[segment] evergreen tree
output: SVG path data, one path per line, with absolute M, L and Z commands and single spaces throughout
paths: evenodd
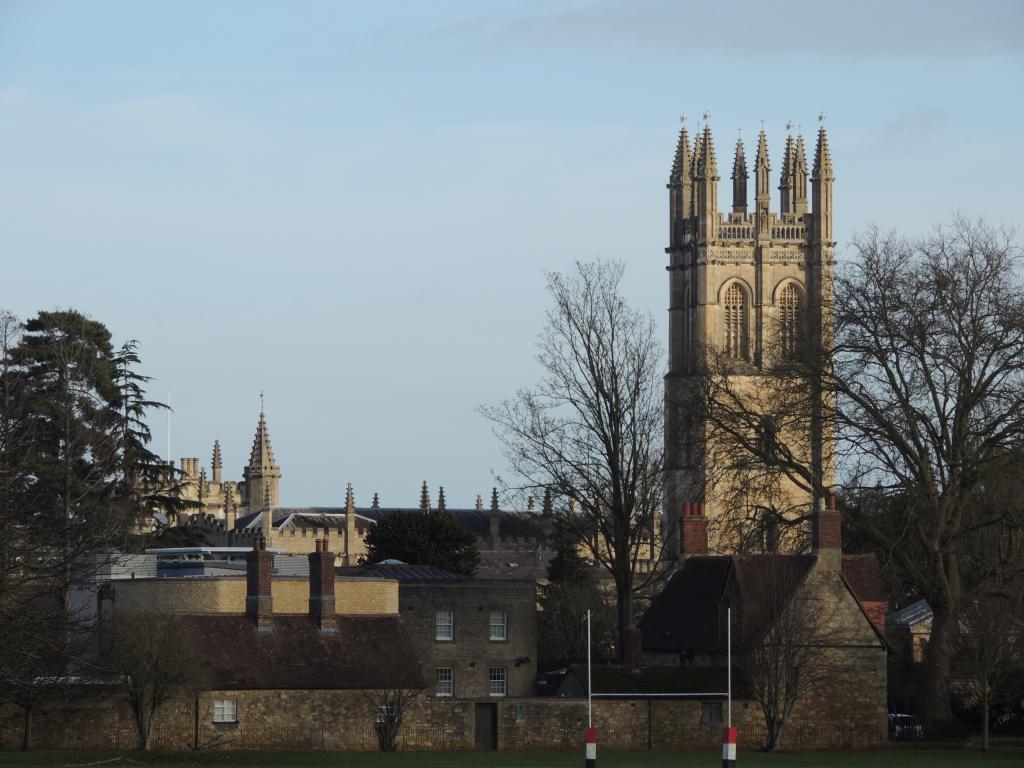
M 372 563 L 388 559 L 396 559 L 409 564 L 429 566 L 465 575 L 473 575 L 479 562 L 479 551 L 474 534 L 455 518 L 445 512 L 430 511 L 426 512 L 392 513 L 384 515 L 369 531 L 365 540 L 367 551 L 364 561 Z

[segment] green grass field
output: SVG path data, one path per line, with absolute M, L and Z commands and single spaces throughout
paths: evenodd
M 11 766 L 59 766 L 65 768 L 113 768 L 117 766 L 162 766 L 166 768 L 184 768 L 188 766 L 232 766 L 238 768 L 272 766 L 279 768 L 557 768 L 582 766 L 584 755 L 571 752 L 466 753 L 398 753 L 250 752 L 161 753 L 60 751 L 0 752 L 0 768 Z M 865 752 L 817 752 L 764 754 L 753 752 L 740 752 L 736 768 L 921 768 L 1019 768 L 1024 765 L 1024 747 L 1000 747 L 986 753 L 967 749 L 953 750 L 899 749 Z M 717 768 L 722 764 L 719 751 L 688 751 L 684 752 L 607 752 L 598 754 L 598 768 Z

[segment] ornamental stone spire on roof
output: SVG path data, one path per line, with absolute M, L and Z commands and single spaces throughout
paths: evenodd
M 798 133 L 794 149 L 794 162 L 792 175 L 794 188 L 794 213 L 803 214 L 808 212 L 807 187 L 808 174 L 803 135 Z
M 220 483 L 221 481 L 222 464 L 221 451 L 219 440 L 215 440 L 213 447 L 213 451 L 211 467 L 212 471 L 212 483 Z
M 748 174 L 745 160 L 743 143 L 741 137 L 737 141 L 732 173 L 733 187 L 733 212 L 747 213 L 747 182 Z
M 443 486 L 439 486 L 439 490 L 437 506 L 437 510 L 442 513 L 446 512 L 446 503 L 444 490 Z
M 375 492 L 373 498 L 371 505 L 371 509 L 378 510 L 380 509 L 379 493 Z
M 427 481 L 424 480 L 422 484 L 421 490 L 419 507 L 422 512 L 430 512 L 430 507 L 429 491 Z
M 263 470 L 278 469 L 273 454 L 264 412 L 261 410 L 256 432 L 250 454 L 248 467 L 252 470 Z
M 834 180 L 826 130 L 823 123 L 819 128 L 812 173 L 812 178 Z
M 691 170 L 691 158 L 688 133 L 685 126 L 685 122 L 681 118 L 681 124 L 679 136 L 677 142 L 677 146 L 671 173 L 671 178 L 682 177 L 689 177 Z

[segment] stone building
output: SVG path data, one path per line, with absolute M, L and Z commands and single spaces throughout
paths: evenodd
M 700 407 L 701 373 L 711 354 L 728 369 L 728 378 L 741 398 L 763 385 L 762 374 L 820 336 L 830 320 L 834 242 L 832 238 L 832 167 L 825 128 L 819 129 L 810 177 L 811 197 L 807 194 L 808 170 L 803 136 L 787 136 L 780 175 L 780 210 L 770 211 L 770 165 L 765 131 L 760 131 L 754 167 L 755 186 L 753 211 L 749 209 L 746 162 L 742 140 L 737 140 L 732 175 L 732 211 L 719 213 L 717 201 L 719 174 L 711 129 L 706 123 L 691 146 L 686 128 L 682 126 L 668 185 L 670 205 L 669 274 L 669 369 L 665 381 L 665 527 L 674 550 L 678 536 L 677 517 L 687 501 L 700 501 L 711 519 L 711 550 L 728 552 L 735 542 L 719 523 L 727 507 L 733 515 L 739 506 L 770 506 L 787 516 L 816 509 L 818 498 L 783 482 L 776 498 L 766 499 L 760 488 L 756 498 L 743 499 L 746 484 L 720 475 L 735 457 L 718 455 Z M 800 448 L 825 487 L 832 484 L 827 428 L 814 428 Z
M 353 569 L 340 569 L 339 573 L 377 579 L 394 579 L 399 585 L 399 612 L 415 647 L 429 691 L 434 697 L 460 699 L 521 698 L 533 695 L 537 665 L 537 589 L 534 579 L 495 579 L 468 577 L 429 567 L 384 563 Z
M 806 629 L 796 628 L 797 635 L 774 641 L 781 647 L 814 645 L 817 650 L 799 656 L 816 677 L 799 697 L 786 726 L 794 743 L 806 740 L 801 734 L 832 729 L 851 745 L 864 746 L 886 742 L 887 695 L 887 653 L 884 591 L 874 556 L 842 555 L 840 543 L 841 514 L 834 509 L 821 509 L 815 517 L 813 554 L 708 555 L 706 519 L 691 511 L 684 522 L 680 565 L 641 619 L 643 662 L 651 666 L 694 667 L 725 671 L 729 632 L 733 643 L 734 680 L 745 690 L 753 688 L 752 655 L 765 653 L 765 638 L 773 632 L 785 632 L 784 614 L 795 615 Z M 739 719 L 749 729 L 764 725 L 759 705 L 750 699 L 741 706 Z M 798 661 L 791 674 L 801 675 Z

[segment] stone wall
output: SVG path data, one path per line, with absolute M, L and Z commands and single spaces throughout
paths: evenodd
M 114 597 L 114 609 L 165 610 L 177 613 L 241 613 L 245 612 L 246 582 L 244 577 L 204 577 L 173 579 L 137 579 L 112 582 Z M 398 612 L 398 582 L 386 579 L 338 578 L 335 589 L 336 611 L 339 615 L 367 615 L 394 614 Z M 308 612 L 309 586 L 308 579 L 275 577 L 272 582 L 273 609 L 275 613 L 295 614 Z
M 461 581 L 443 582 L 400 583 L 400 614 L 413 642 L 429 691 L 433 696 L 438 667 L 452 667 L 455 698 L 489 698 L 489 668 L 504 667 L 507 671 L 508 697 L 533 696 L 537 654 L 536 585 L 532 580 L 518 581 L 473 579 Z M 436 611 L 453 611 L 453 641 L 436 640 Z M 489 640 L 489 620 L 491 611 L 504 611 L 506 615 L 507 640 Z
M 372 751 L 378 748 L 374 726 L 376 702 L 372 691 L 206 691 L 197 698 L 172 701 L 160 714 L 152 745 L 154 749 L 188 750 L 197 742 L 203 749 L 290 749 Z M 422 696 L 407 709 L 399 736 L 399 749 L 451 751 L 475 749 L 475 711 L 478 706 L 497 707 L 497 746 L 501 751 L 582 749 L 587 721 L 587 701 L 579 699 L 461 700 Z M 698 700 L 594 700 L 594 718 L 601 750 L 672 750 L 716 748 L 721 742 L 723 723 L 702 721 L 702 702 Z M 39 705 L 34 720 L 35 748 L 132 749 L 137 741 L 129 708 L 109 690 L 55 697 Z M 884 722 L 876 728 L 793 720 L 783 737 L 782 749 L 859 748 L 884 745 L 886 737 Z M 741 751 L 756 749 L 763 730 L 760 711 L 754 702 L 736 701 L 732 710 Z M 21 736 L 21 714 L 8 706 L 0 709 L 0 748 L 18 747 Z M 233 699 L 237 706 L 237 723 L 213 723 L 213 709 L 216 699 Z

